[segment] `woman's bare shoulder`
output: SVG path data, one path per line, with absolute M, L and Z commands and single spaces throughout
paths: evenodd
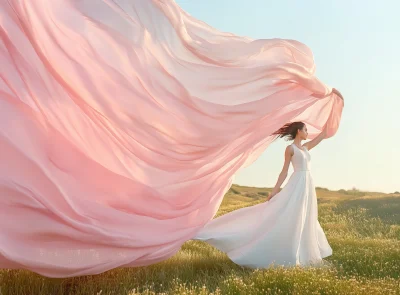
M 285 150 L 285 153 L 288 153 L 293 154 L 294 150 L 292 144 L 291 144 L 287 146 Z

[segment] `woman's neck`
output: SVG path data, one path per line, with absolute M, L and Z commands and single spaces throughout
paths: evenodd
M 301 141 L 303 140 L 299 139 L 294 139 L 293 143 L 297 145 L 297 146 L 301 146 Z

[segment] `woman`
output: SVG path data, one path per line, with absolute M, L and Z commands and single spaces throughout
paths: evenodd
M 318 215 L 317 198 L 314 183 L 310 171 L 310 151 L 326 137 L 326 128 L 316 137 L 312 140 L 303 144 L 302 141 L 307 139 L 308 134 L 306 125 L 302 122 L 293 122 L 285 125 L 274 133 L 278 137 L 287 137 L 294 142 L 286 147 L 284 164 L 275 187 L 265 203 L 239 209 L 212 220 L 193 239 L 205 241 L 222 251 L 226 252 L 230 259 L 240 265 L 256 268 L 264 268 L 272 264 L 288 266 L 301 265 L 317 265 L 323 262 L 322 258 L 332 255 L 332 250 L 318 221 Z M 285 187 L 280 192 L 280 187 L 286 178 L 290 162 L 292 163 L 294 171 Z M 340 93 L 335 89 L 333 90 L 342 98 Z

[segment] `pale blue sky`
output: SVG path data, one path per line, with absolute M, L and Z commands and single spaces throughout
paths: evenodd
M 335 190 L 355 187 L 363 190 L 389 192 L 400 191 L 400 0 L 323 0 L 282 0 L 276 1 L 260 0 L 177 0 L 178 4 L 191 15 L 206 22 L 217 29 L 254 38 L 283 38 L 299 40 L 309 46 L 313 51 L 317 68 L 317 75 L 323 82 L 340 90 L 346 99 L 340 128 L 335 136 L 322 142 L 316 149 L 311 151 L 312 161 L 312 172 L 316 185 Z M 283 164 L 284 147 L 290 143 L 281 139 L 271 145 L 257 161 L 236 174 L 234 184 L 262 187 L 270 187 L 274 186 Z

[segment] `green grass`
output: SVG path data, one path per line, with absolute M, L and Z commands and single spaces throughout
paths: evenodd
M 319 219 L 333 250 L 333 255 L 326 259 L 326 266 L 321 268 L 307 267 L 298 267 L 287 268 L 276 266 L 261 270 L 256 270 L 240 267 L 229 260 L 226 255 L 205 243 L 198 241 L 187 241 L 176 255 L 166 261 L 147 267 L 114 269 L 99 275 L 62 279 L 47 278 L 25 270 L 0 270 L 0 294 L 159 294 L 381 294 L 400 294 L 400 195 L 365 192 L 354 190 L 331 191 L 324 188 L 318 188 Z M 226 195 L 217 216 L 245 206 L 250 206 L 264 201 L 271 189 L 248 187 L 233 185 Z

